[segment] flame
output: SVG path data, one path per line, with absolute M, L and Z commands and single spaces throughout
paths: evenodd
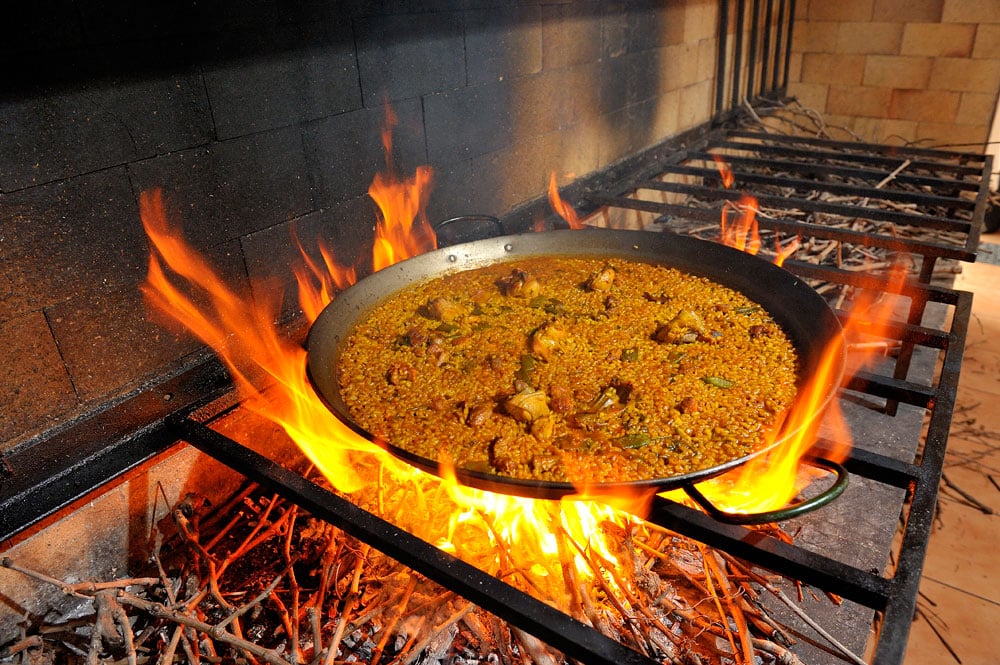
M 431 183 L 433 179 L 433 171 L 428 167 L 418 167 L 413 178 L 401 181 L 390 175 L 378 173 L 367 191 L 378 206 L 379 213 L 373 252 L 373 267 L 376 271 L 402 260 L 436 248 L 436 238 L 424 212 Z
M 752 255 L 756 255 L 762 246 L 758 228 L 757 217 L 759 210 L 756 198 L 744 193 L 737 205 L 727 201 L 721 217 L 720 226 L 720 237 L 723 244 L 740 250 Z M 731 214 L 736 220 L 730 220 Z
M 326 411 L 306 378 L 304 349 L 282 336 L 274 323 L 281 304 L 264 295 L 251 307 L 249 294 L 236 292 L 222 280 L 210 265 L 187 245 L 179 228 L 169 225 L 161 189 L 142 192 L 140 199 L 141 219 L 151 243 L 147 279 L 140 287 L 149 306 L 172 317 L 214 350 L 227 367 L 239 392 L 250 410 L 279 423 L 339 491 L 352 492 L 359 488 L 357 475 L 344 472 L 353 453 L 379 454 L 378 448 L 353 432 Z M 256 389 L 251 377 L 262 371 L 276 384 L 266 395 Z M 338 445 L 309 445 L 321 432 L 321 441 L 336 440 Z M 177 286 L 172 277 L 183 285 Z
M 633 518 L 608 504 L 586 500 L 544 501 L 507 496 L 461 486 L 444 464 L 440 479 L 401 462 L 342 423 L 326 407 L 307 379 L 305 350 L 282 334 L 276 323 L 281 303 L 266 295 L 274 290 L 254 288 L 255 299 L 230 287 L 201 256 L 185 242 L 181 229 L 171 223 L 162 191 L 150 190 L 140 195 L 140 213 L 151 247 L 147 280 L 141 287 L 149 307 L 170 317 L 214 349 L 230 371 L 245 406 L 279 425 L 337 491 L 353 496 L 367 508 L 432 543 L 498 575 L 510 575 L 512 569 L 529 578 L 520 585 L 564 608 L 579 591 L 576 583 L 598 576 L 594 561 L 615 566 L 614 541 L 602 534 L 611 525 L 626 529 Z M 436 240 L 424 212 L 433 173 L 423 166 L 407 179 L 385 172 L 375 178 L 368 192 L 377 205 L 372 264 L 375 270 L 436 247 Z M 333 250 L 322 245 L 315 260 L 297 239 L 303 262 L 293 269 L 305 318 L 312 322 L 334 297 L 357 280 L 357 268 L 339 264 Z M 391 171 L 391 132 L 387 129 L 382 138 Z M 254 381 L 266 376 L 268 388 L 259 390 Z M 395 121 L 391 114 L 386 121 L 390 130 Z
M 549 202 L 555 212 L 566 221 L 570 229 L 582 229 L 584 226 L 575 210 L 559 196 L 555 172 L 551 172 L 548 189 L 548 196 Z
M 852 444 L 851 433 L 836 399 L 828 399 L 831 387 L 838 384 L 843 367 L 841 361 L 845 339 L 886 337 L 894 299 L 864 291 L 851 309 L 843 325 L 843 333 L 830 340 L 821 355 L 817 366 L 797 395 L 784 420 L 771 434 L 765 448 L 772 448 L 768 453 L 753 458 L 732 471 L 699 484 L 698 490 L 722 510 L 735 513 L 752 513 L 772 511 L 788 505 L 804 487 L 822 473 L 803 465 L 803 459 L 812 452 L 821 422 L 829 431 L 823 438 L 832 445 L 822 455 L 838 463 L 846 459 Z M 720 221 L 720 242 L 751 254 L 757 254 L 761 246 L 756 220 L 759 209 L 755 198 L 744 192 L 738 204 L 726 203 Z M 848 359 L 850 373 L 868 364 L 875 358 L 879 345 L 854 344 L 847 347 L 855 350 Z M 785 248 L 776 240 L 774 263 L 779 266 L 800 247 L 800 238 L 794 238 Z M 886 294 L 899 293 L 906 271 L 900 264 L 891 270 Z M 731 170 L 718 155 L 713 155 L 725 187 L 730 188 L 735 180 Z M 663 494 L 676 501 L 687 501 L 680 490 Z
M 712 156 L 721 177 L 723 186 L 727 189 L 731 189 L 735 181 L 735 177 L 731 169 L 721 156 L 714 153 Z

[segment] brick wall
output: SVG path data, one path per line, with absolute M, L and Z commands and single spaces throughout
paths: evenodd
M 1000 2 L 993 0 L 807 0 L 798 3 L 789 90 L 803 105 L 821 112 L 830 125 L 843 126 L 865 139 L 882 142 L 918 141 L 928 146 L 959 145 L 971 150 L 982 150 L 989 134 L 1000 85 Z
M 292 226 L 306 243 L 325 237 L 346 263 L 368 251 L 374 214 L 365 191 L 384 160 L 379 136 L 388 100 L 400 120 L 395 135 L 396 162 L 407 171 L 426 163 L 437 171 L 429 211 L 432 221 L 472 212 L 502 215 L 543 194 L 550 171 L 565 183 L 708 120 L 712 112 L 716 0 L 625 0 L 614 2 L 387 1 L 202 3 L 193 0 L 159 3 L 44 1 L 18 4 L 0 23 L 0 52 L 5 78 L 0 103 L 0 452 L 70 416 L 88 411 L 161 375 L 200 347 L 191 339 L 163 328 L 145 313 L 137 291 L 147 254 L 136 198 L 144 188 L 163 187 L 194 246 L 207 253 L 237 286 L 260 276 L 277 275 L 277 288 L 288 289 Z

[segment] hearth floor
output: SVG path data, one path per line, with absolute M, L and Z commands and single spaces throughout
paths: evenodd
M 922 578 L 917 617 L 912 627 L 904 665 L 945 665 L 959 662 L 963 665 L 991 665 L 1000 661 L 1000 574 L 995 565 L 1000 548 L 1000 266 L 986 261 L 963 265 L 962 273 L 956 277 L 955 288 L 974 292 L 973 311 L 959 386 L 957 404 L 950 436 L 939 502 L 938 517 L 930 542 Z M 1000 246 L 1000 234 L 983 234 L 982 241 L 991 250 Z

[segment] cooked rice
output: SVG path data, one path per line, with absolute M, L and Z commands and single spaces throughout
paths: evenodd
M 451 460 L 457 467 L 519 478 L 582 483 L 631 481 L 670 477 L 717 466 L 761 449 L 795 396 L 797 363 L 794 347 L 765 310 L 737 291 L 675 269 L 622 259 L 529 258 L 455 273 L 409 287 L 384 300 L 362 319 L 344 342 L 338 373 L 342 397 L 356 423 L 393 445 L 431 460 Z

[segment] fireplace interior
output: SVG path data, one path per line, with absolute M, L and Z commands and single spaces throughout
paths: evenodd
M 297 242 L 318 261 L 317 240 L 328 242 L 340 260 L 368 273 L 376 211 L 367 190 L 376 173 L 386 168 L 383 128 L 392 126 L 391 163 L 402 174 L 428 163 L 435 170 L 426 213 L 432 223 L 470 215 L 493 215 L 499 224 L 472 219 L 469 233 L 512 233 L 566 226 L 544 199 L 550 176 L 587 224 L 717 237 L 719 219 L 744 190 L 759 199 L 758 223 L 767 242 L 799 247 L 784 266 L 822 292 L 837 313 L 860 292 L 890 289 L 879 265 L 903 255 L 911 270 L 878 368 L 852 376 L 839 395 L 856 443 L 845 463 L 851 485 L 832 505 L 782 523 L 792 542 L 755 528 L 726 523 L 692 507 L 657 497 L 646 522 L 783 577 L 787 592 L 807 587 L 800 605 L 844 647 L 839 650 L 773 598 L 773 613 L 799 637 L 790 649 L 803 663 L 850 663 L 849 651 L 879 665 L 901 663 L 937 495 L 972 298 L 949 287 L 948 266 L 975 258 L 994 164 L 975 149 L 933 149 L 804 136 L 800 107 L 782 98 L 804 63 L 791 47 L 804 22 L 811 36 L 845 19 L 793 0 L 520 3 L 462 2 L 357 2 L 343 3 L 182 3 L 156 9 L 113 3 L 98 7 L 65 1 L 20 8 L 1 50 L 11 76 L 0 98 L 0 340 L 8 351 L 0 391 L 0 556 L 66 581 L 115 579 L 146 571 L 157 534 L 177 533 L 173 508 L 195 498 L 225 507 L 257 485 L 581 663 L 653 662 L 662 654 L 641 653 L 425 542 L 304 475 L 300 452 L 278 428 L 245 408 L 219 360 L 188 332 L 170 326 L 144 306 L 139 290 L 150 250 L 140 222 L 139 194 L 162 187 L 171 216 L 182 221 L 187 241 L 251 299 L 283 293 L 280 327 L 290 339 L 302 340 L 306 325 L 293 296 Z M 50 617 L 90 616 L 94 604 L 0 567 L 0 652 Z M 712 155 L 723 156 L 736 179 L 727 190 Z M 884 24 L 889 3 L 875 2 L 869 21 Z

